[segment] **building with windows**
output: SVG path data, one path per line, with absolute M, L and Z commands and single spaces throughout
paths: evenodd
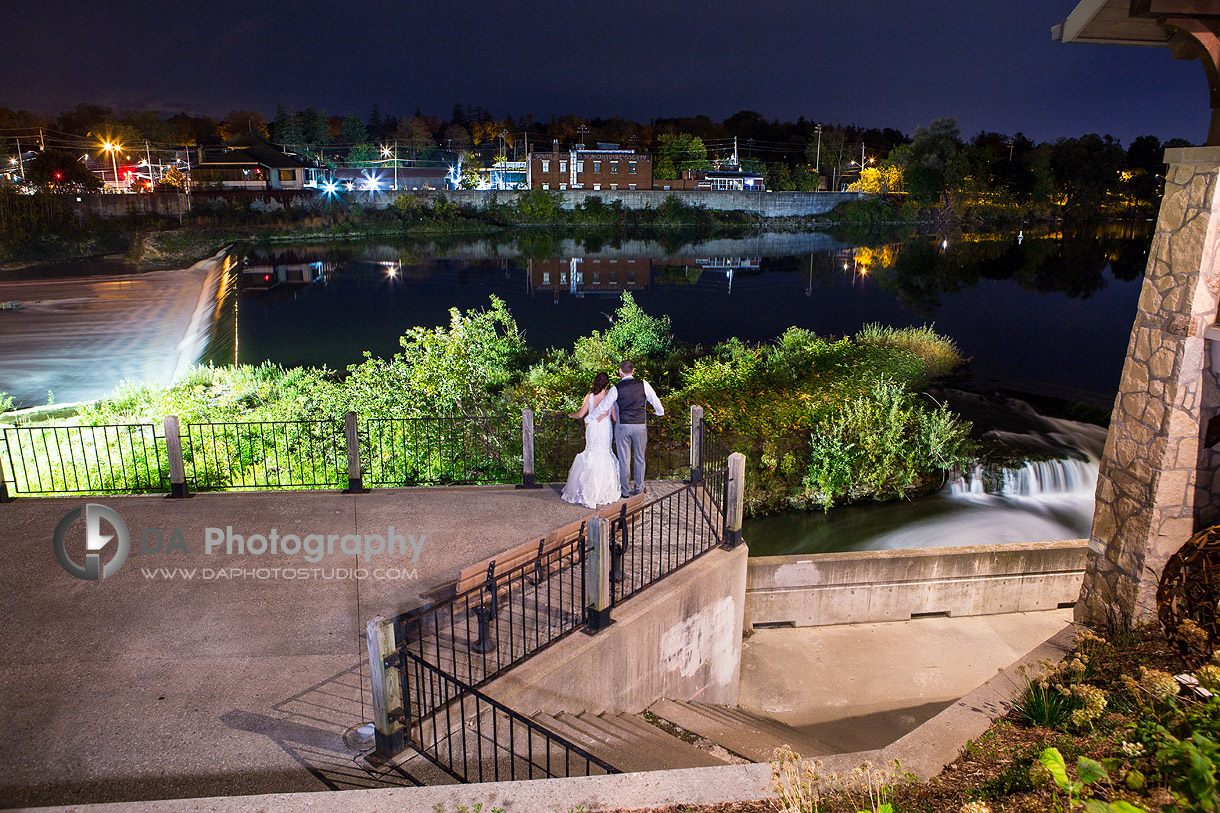
M 559 191 L 571 189 L 591 191 L 648 190 L 653 187 L 651 155 L 609 144 L 599 144 L 597 149 L 588 149 L 581 144 L 568 150 L 561 150 L 558 141 L 554 141 L 550 152 L 531 152 L 528 157 L 526 182 L 529 188 Z
M 675 190 L 757 191 L 766 191 L 764 176 L 760 173 L 746 171 L 732 166 L 721 169 L 683 171 L 681 177 L 676 179 L 654 179 L 653 189 L 666 191 Z
M 254 137 L 247 137 L 220 154 L 208 155 L 200 147 L 198 162 L 191 170 L 191 183 L 198 187 L 213 186 L 226 189 L 293 189 L 316 188 L 321 169 L 315 164 L 285 150 L 278 146 Z

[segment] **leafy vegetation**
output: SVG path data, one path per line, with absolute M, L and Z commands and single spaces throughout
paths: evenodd
M 967 424 L 915 392 L 932 379 L 952 371 L 961 361 L 952 343 L 928 328 L 865 327 L 854 339 L 826 339 L 793 327 L 772 344 L 748 345 L 733 339 L 706 350 L 676 343 L 668 318 L 649 315 L 626 293 L 608 328 L 579 338 L 572 347 L 532 355 L 505 304 L 493 297 L 488 308 L 464 313 L 453 309 L 447 327 L 412 329 L 401 338 L 401 351 L 386 359 L 369 357 L 340 374 L 324 368 L 285 369 L 274 365 L 195 368 L 169 388 L 127 382 L 111 397 L 83 410 L 79 419 L 86 427 L 156 423 L 172 413 L 185 425 L 217 424 L 195 443 L 201 450 L 191 464 L 210 488 L 281 482 L 291 485 L 328 482 L 342 476 L 336 457 L 337 424 L 349 410 L 361 416 L 362 442 L 377 450 L 365 464 L 372 483 L 503 480 L 519 469 L 520 433 L 511 421 L 493 419 L 529 407 L 539 413 L 539 443 L 555 443 L 570 422 L 551 419 L 576 409 L 596 372 L 612 372 L 625 357 L 656 387 L 668 414 L 655 424 L 658 437 L 679 437 L 692 404 L 704 405 L 707 423 L 748 457 L 747 504 L 752 514 L 793 506 L 822 507 L 863 499 L 893 499 L 941 484 L 946 469 L 968 458 Z M 255 422 L 278 425 L 236 430 L 232 424 Z

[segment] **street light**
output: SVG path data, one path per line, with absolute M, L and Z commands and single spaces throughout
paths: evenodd
M 116 152 L 122 148 L 120 144 L 104 141 L 102 144 L 102 150 L 110 152 L 112 159 L 112 166 L 115 178 L 115 189 L 118 190 L 119 182 L 117 167 L 117 163 Z

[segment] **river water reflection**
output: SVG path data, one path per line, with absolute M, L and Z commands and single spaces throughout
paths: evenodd
M 579 336 L 606 327 L 622 290 L 631 291 L 644 310 L 670 316 L 678 339 L 708 345 L 734 336 L 749 342 L 772 340 L 793 324 L 826 335 L 850 335 L 869 321 L 898 326 L 930 323 L 957 342 L 975 374 L 995 379 L 1010 387 L 1108 405 L 1116 391 L 1150 238 L 1151 224 L 1123 224 L 1066 233 L 1012 233 L 919 237 L 856 247 L 823 235 L 775 235 L 749 240 L 723 240 L 669 250 L 646 242 L 589 250 L 575 244 L 559 246 L 559 255 L 530 259 L 514 251 L 480 245 L 412 252 L 390 247 L 299 247 L 251 251 L 246 256 L 238 315 L 236 359 L 244 363 L 323 364 L 340 369 L 361 359 L 364 351 L 386 356 L 398 349 L 398 337 L 411 326 L 444 324 L 449 309 L 485 306 L 491 293 L 505 300 L 533 347 L 568 346 Z

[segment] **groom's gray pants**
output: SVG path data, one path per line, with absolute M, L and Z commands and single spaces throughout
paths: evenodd
M 647 424 L 618 424 L 615 429 L 615 444 L 619 467 L 622 494 L 629 494 L 629 475 L 634 453 L 635 492 L 640 492 L 644 489 L 645 475 L 645 451 L 647 443 Z

